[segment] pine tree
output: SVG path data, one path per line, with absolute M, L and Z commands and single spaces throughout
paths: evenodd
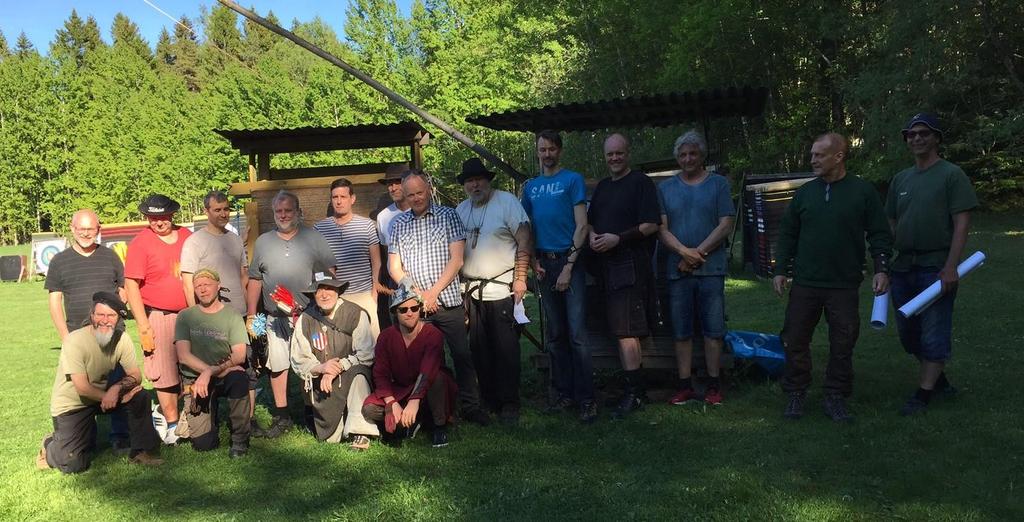
M 154 57 L 147 41 L 140 35 L 138 26 L 126 16 L 120 12 L 115 15 L 113 22 L 111 32 L 114 46 L 124 46 L 130 49 L 145 60 L 150 61 Z
M 64 24 L 63 29 L 58 29 L 56 37 L 51 45 L 50 54 L 58 57 L 69 57 L 74 59 L 77 65 L 81 65 L 87 54 L 95 49 L 105 46 L 97 23 L 94 17 L 88 16 L 84 22 L 73 8 L 71 14 Z

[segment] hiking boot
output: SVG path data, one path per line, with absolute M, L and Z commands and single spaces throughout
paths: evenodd
M 447 446 L 449 442 L 447 432 L 447 430 L 445 426 L 435 428 L 432 434 L 432 448 L 441 448 Z
M 233 444 L 228 453 L 229 458 L 234 459 L 243 457 L 247 454 L 248 450 L 248 446 L 235 446 Z
M 709 405 L 715 406 L 719 406 L 723 403 L 723 398 L 722 394 L 720 390 L 716 388 L 710 388 L 706 390 L 704 398 L 704 402 Z
M 544 409 L 545 413 L 556 414 L 567 411 L 573 407 L 575 403 L 572 398 L 564 397 L 559 397 L 558 399 L 551 403 Z
M 147 452 L 143 451 L 130 458 L 131 463 L 137 464 L 150 467 L 154 467 L 161 466 L 165 461 Z
M 691 387 L 677 391 L 667 402 L 672 405 L 681 405 L 694 400 L 697 400 L 697 394 Z
M 483 427 L 489 426 L 491 422 L 491 418 L 483 409 L 477 408 L 462 415 L 462 418 L 467 421 L 477 424 Z
M 898 413 L 902 416 L 911 416 L 926 412 L 928 405 L 929 404 L 918 398 L 916 394 L 909 398 L 906 403 L 902 406 Z
M 271 425 L 264 433 L 264 437 L 270 439 L 274 439 L 281 436 L 292 428 L 294 424 L 290 417 L 282 417 L 274 416 Z
M 806 392 L 790 392 L 788 395 L 788 402 L 784 412 L 784 417 L 790 419 L 796 420 L 801 418 L 803 414 L 804 405 L 806 398 Z
M 853 420 L 853 415 L 849 413 L 846 403 L 845 398 L 839 395 L 827 395 L 824 401 L 824 414 L 835 422 L 849 422 Z
M 643 395 L 634 391 L 627 391 L 620 400 L 617 408 L 613 413 L 613 418 L 618 419 L 624 418 L 633 412 L 642 409 L 644 405 L 645 399 Z
M 598 418 L 598 412 L 596 402 L 591 400 L 582 403 L 580 407 L 579 419 L 582 424 L 592 424 Z
M 54 433 L 50 433 L 43 438 L 40 449 L 37 455 L 35 460 L 37 469 L 42 470 L 46 470 L 51 469 L 47 461 L 46 456 L 46 446 L 52 439 Z

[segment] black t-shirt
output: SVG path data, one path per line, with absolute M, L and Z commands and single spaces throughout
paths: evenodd
M 596 233 L 607 233 L 620 234 L 643 223 L 660 223 L 660 208 L 656 188 L 652 180 L 640 171 L 633 170 L 625 176 L 615 181 L 608 177 L 601 180 L 593 193 L 588 211 L 588 222 Z
M 79 328 L 88 317 L 92 302 L 92 294 L 101 291 L 116 293 L 124 283 L 124 266 L 117 254 L 107 247 L 101 245 L 89 256 L 83 256 L 71 246 L 54 256 L 49 265 L 44 286 L 49 292 L 58 291 L 63 293 L 63 301 L 67 325 L 70 331 Z

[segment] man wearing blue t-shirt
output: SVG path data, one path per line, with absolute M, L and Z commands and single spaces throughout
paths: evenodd
M 671 319 L 680 382 L 678 392 L 668 401 L 672 404 L 682 404 L 696 398 L 691 382 L 692 340 L 695 315 L 699 316 L 703 338 L 708 377 L 704 401 L 712 406 L 721 404 L 722 398 L 719 374 L 721 353 L 725 331 L 724 306 L 724 282 L 727 266 L 723 243 L 733 226 L 735 213 L 727 178 L 709 173 L 704 166 L 707 149 L 706 142 L 700 134 L 691 129 L 676 140 L 674 153 L 681 170 L 676 175 L 660 184 L 658 190 L 661 208 L 660 242 L 668 251 L 665 268 L 668 281 Z
M 532 225 L 535 242 L 534 270 L 536 274 L 544 316 L 546 350 L 551 356 L 551 380 L 557 396 L 547 410 L 560 413 L 578 405 L 580 420 L 587 424 L 598 417 L 593 386 L 593 371 L 590 350 L 584 343 L 585 274 L 582 268 L 577 266 L 580 250 L 586 239 L 586 197 L 583 177 L 578 173 L 561 167 L 559 162 L 562 149 L 562 138 L 557 132 L 544 130 L 537 134 L 536 145 L 541 167 L 541 174 L 528 181 L 523 190 L 522 203 Z

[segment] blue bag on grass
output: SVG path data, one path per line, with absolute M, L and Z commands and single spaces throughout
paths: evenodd
M 772 377 L 778 377 L 782 375 L 785 361 L 784 349 L 779 336 L 755 332 L 739 331 L 728 331 L 725 337 L 725 342 L 729 344 L 735 357 L 743 359 L 749 359 Z

